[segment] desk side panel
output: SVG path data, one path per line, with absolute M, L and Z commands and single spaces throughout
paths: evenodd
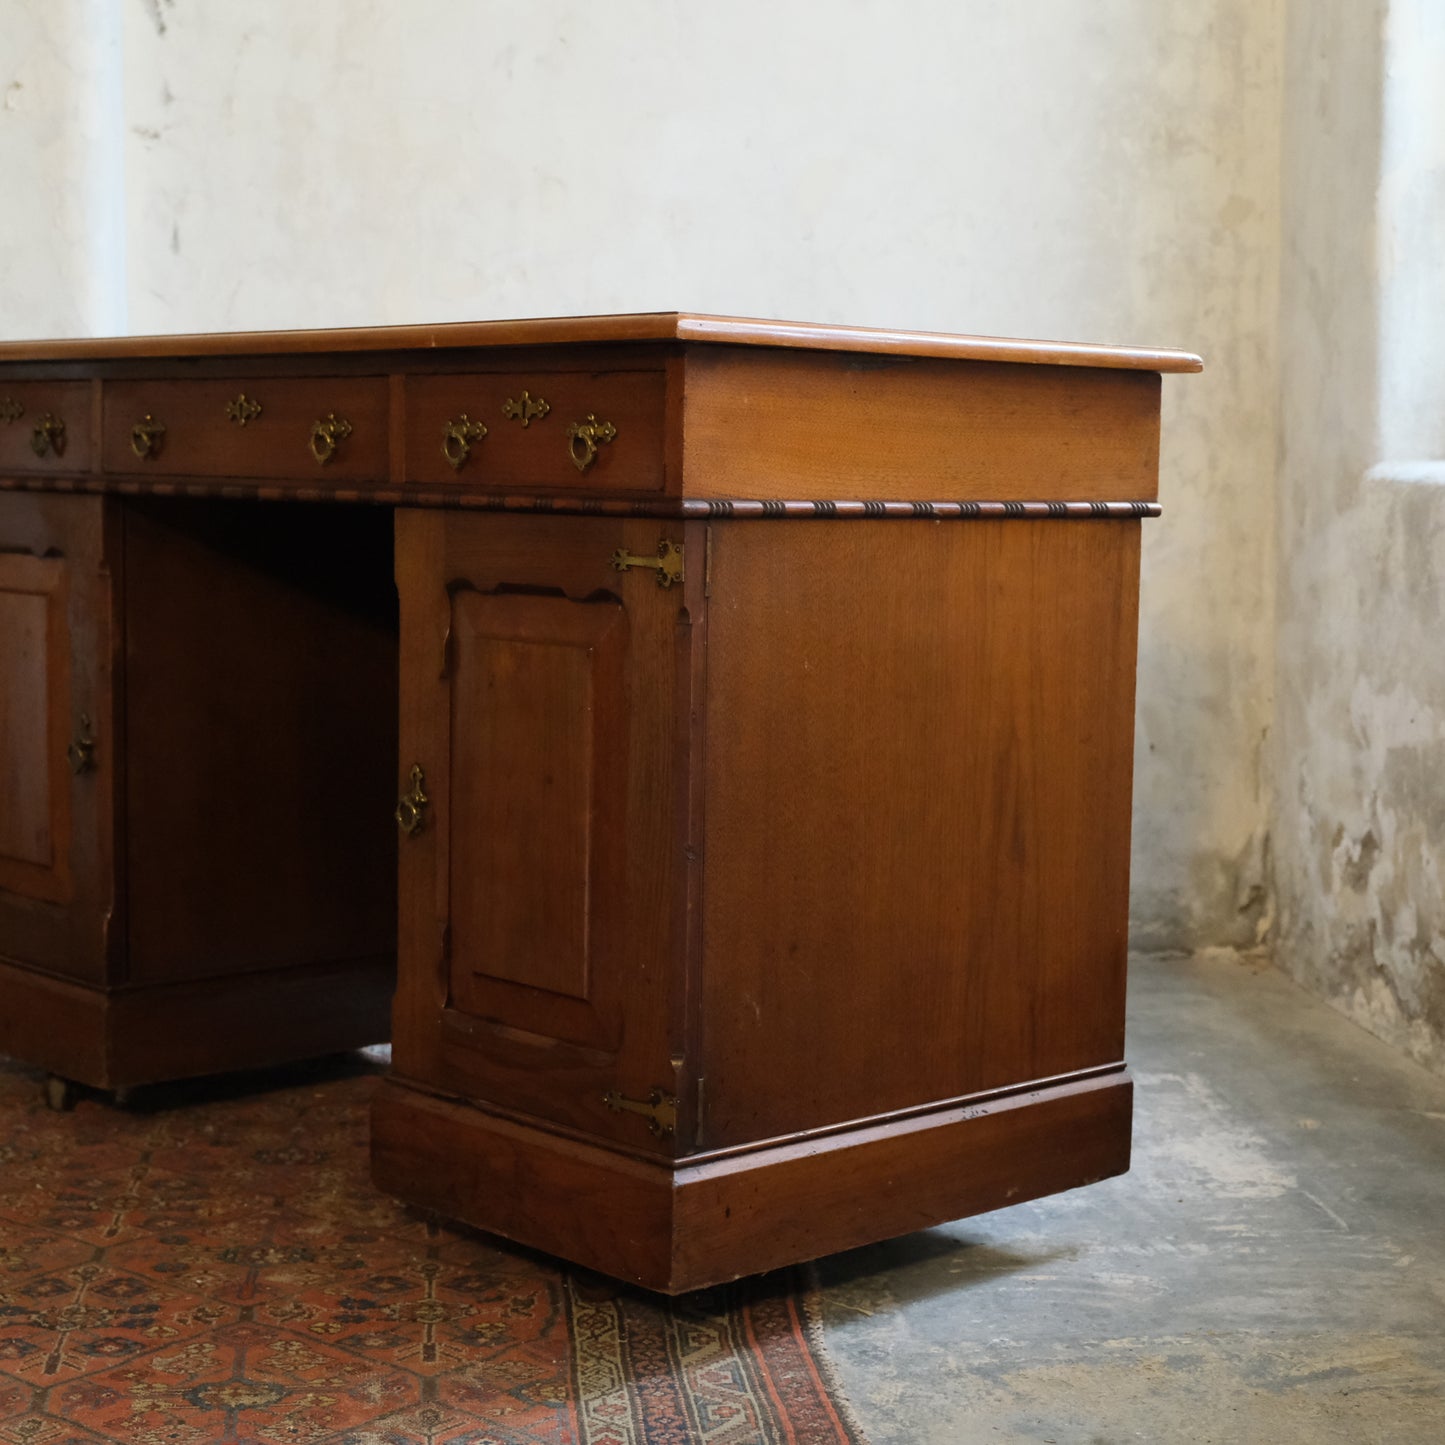
M 722 1148 L 1115 1064 L 1122 1058 L 1139 539 L 1138 521 L 917 521 L 717 523 L 711 526 L 702 1013 L 705 1098 L 700 1147 Z

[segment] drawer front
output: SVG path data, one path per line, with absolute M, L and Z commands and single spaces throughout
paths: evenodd
M 91 386 L 89 382 L 0 382 L 0 469 L 9 472 L 42 472 L 71 473 L 88 471 L 91 463 Z
M 406 389 L 406 481 L 491 487 L 587 490 L 656 491 L 663 487 L 664 371 L 626 372 L 483 373 L 408 378 Z
M 146 475 L 209 476 L 307 482 L 384 481 L 388 474 L 388 383 L 384 377 L 332 379 L 308 378 L 244 378 L 219 381 L 130 381 L 107 383 L 104 391 L 102 457 L 106 472 Z

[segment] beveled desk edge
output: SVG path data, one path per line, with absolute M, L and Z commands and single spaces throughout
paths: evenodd
M 302 330 L 0 341 L 0 362 L 297 355 L 317 353 L 486 348 L 630 342 L 700 342 L 932 358 L 1093 367 L 1173 373 L 1199 372 L 1204 364 L 1198 355 L 1174 349 L 1032 340 L 818 324 L 676 312 L 659 312 L 604 316 L 557 317 L 418 325 Z

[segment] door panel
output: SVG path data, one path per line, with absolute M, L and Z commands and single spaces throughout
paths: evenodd
M 616 895 L 627 725 L 622 673 L 627 651 L 626 613 L 618 600 L 480 594 L 468 589 L 452 593 L 451 988 L 454 1005 L 471 1015 L 523 1022 L 554 1037 L 615 1046 L 616 1021 L 598 1019 L 592 1006 L 593 949 L 615 942 Z
M 0 496 L 0 958 L 79 979 L 100 979 L 110 967 L 110 918 L 113 904 L 114 759 L 118 751 L 113 704 L 112 551 L 115 505 L 101 498 L 16 494 Z
M 0 553 L 0 800 L 0 888 L 25 896 L 61 902 L 70 898 L 70 802 L 66 758 L 69 705 L 69 672 L 66 612 L 68 568 L 62 558 L 42 558 Z
M 607 1093 L 646 1100 L 654 1089 L 677 1096 L 684 1064 L 680 1022 L 686 975 L 688 714 L 694 608 L 688 587 L 660 588 L 649 571 L 617 573 L 609 562 L 619 548 L 654 557 L 665 523 L 601 518 L 472 517 L 404 510 L 397 515 L 397 572 L 402 611 L 402 778 L 419 765 L 427 799 L 425 823 L 401 844 L 401 939 L 393 1060 L 397 1073 L 447 1092 L 669 1153 L 677 1140 L 650 1134 L 645 1117 L 607 1108 Z

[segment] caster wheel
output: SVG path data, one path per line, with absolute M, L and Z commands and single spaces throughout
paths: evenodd
M 47 1107 L 55 1112 L 68 1112 L 74 1108 L 79 1095 L 78 1086 L 72 1081 L 52 1074 L 46 1079 L 44 1087 Z

